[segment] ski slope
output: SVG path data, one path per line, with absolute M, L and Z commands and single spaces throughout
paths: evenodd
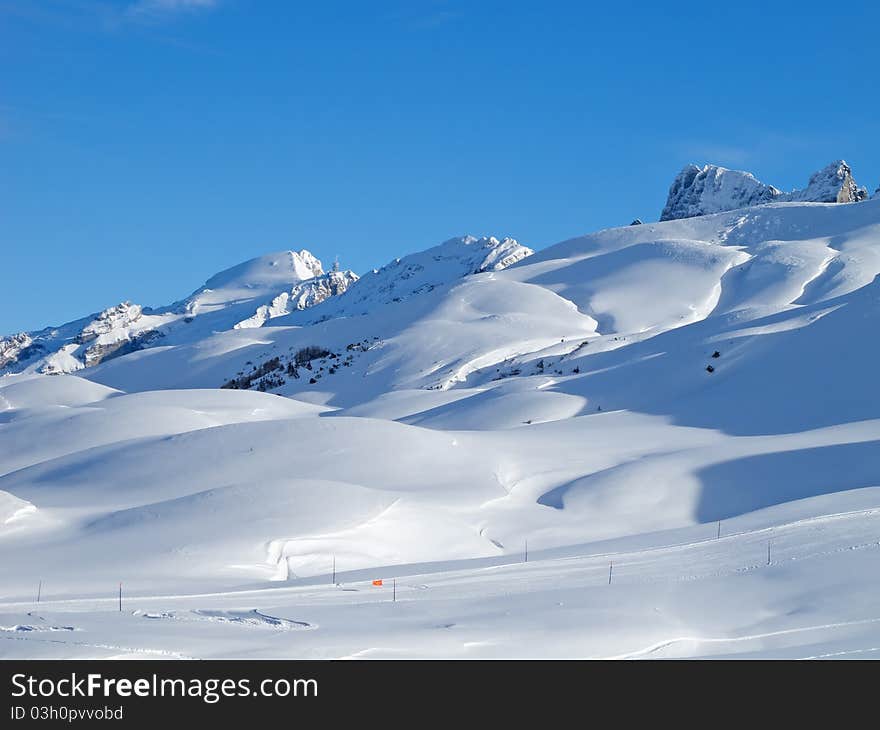
M 196 295 L 205 310 L 155 344 L 61 376 L 24 372 L 0 377 L 0 657 L 602 657 L 871 657 L 880 645 L 877 591 L 870 578 L 880 550 L 880 394 L 876 379 L 880 306 L 880 199 L 848 204 L 779 202 L 711 215 L 611 229 L 564 241 L 531 255 L 513 240 L 461 238 L 401 259 L 310 308 L 236 328 L 260 296 L 289 285 L 290 274 L 255 260 L 214 278 Z M 125 597 L 121 613 L 115 595 L 121 580 Z

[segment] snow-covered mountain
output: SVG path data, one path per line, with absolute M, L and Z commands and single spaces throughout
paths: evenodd
M 853 178 L 851 169 L 845 161 L 840 160 L 832 163 L 812 175 L 806 188 L 786 193 L 773 186 L 762 183 L 750 173 L 728 169 L 714 165 L 706 165 L 701 168 L 692 164 L 687 166 L 680 172 L 671 185 L 666 204 L 661 214 L 660 221 L 699 216 L 745 208 L 770 202 L 806 202 L 845 203 L 860 202 L 868 198 L 867 188 L 858 186 Z
M 367 274 L 362 282 L 354 272 L 335 267 L 326 273 L 320 260 L 307 250 L 278 252 L 252 259 L 216 274 L 189 296 L 169 306 L 152 309 L 126 301 L 94 315 L 57 327 L 0 338 L 0 372 L 71 373 L 126 354 L 152 347 L 195 342 L 214 332 L 262 327 L 274 319 L 301 312 L 352 291 L 336 305 L 323 307 L 307 317 L 308 321 L 351 314 L 392 301 L 396 302 L 473 273 L 506 268 L 533 252 L 512 239 L 478 238 L 467 236 L 450 240 L 433 248 L 400 259 Z
M 352 272 L 332 272 L 340 280 L 331 286 L 319 260 L 306 250 L 298 252 L 284 251 L 250 260 L 215 275 L 188 297 L 172 305 L 153 309 L 125 301 L 98 313 L 60 326 L 29 333 L 21 333 L 0 339 L 0 371 L 15 372 L 22 371 L 54 374 L 74 372 L 109 359 L 157 345 L 196 339 L 212 331 L 231 328 L 239 321 L 255 316 L 279 297 L 296 291 L 297 303 L 303 307 L 311 305 L 334 293 L 343 292 L 347 281 L 357 279 Z M 268 311 L 265 320 L 275 315 Z
M 512 240 L 457 238 L 345 283 L 345 290 L 302 310 L 294 290 L 328 275 L 281 253 L 228 270 L 167 311 L 124 306 L 70 325 L 66 347 L 83 365 L 84 350 L 115 332 L 140 332 L 147 317 L 180 317 L 162 328 L 161 345 L 125 352 L 68 375 L 15 374 L 0 378 L 0 563 L 8 567 L 0 591 L 0 628 L 22 639 L 0 647 L 7 655 L 340 656 L 862 656 L 878 647 L 877 590 L 865 578 L 876 564 L 880 526 L 880 390 L 876 383 L 880 303 L 880 198 L 850 204 L 802 202 L 792 193 L 735 210 L 602 230 L 531 253 Z M 838 169 L 812 179 L 808 198 L 849 185 Z M 761 192 L 758 182 L 720 184 L 729 200 Z M 35 336 L 5 339 L 0 358 L 35 346 Z M 108 595 L 121 579 L 131 595 L 121 615 Z M 372 578 L 397 579 L 395 608 Z M 33 614 L 35 578 L 51 595 Z M 40 642 L 41 629 L 56 628 L 52 643 Z

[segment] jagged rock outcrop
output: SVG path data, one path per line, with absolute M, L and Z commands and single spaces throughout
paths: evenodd
M 34 347 L 34 342 L 32 337 L 27 333 L 22 332 L 5 338 L 0 338 L 0 368 L 4 368 L 11 363 L 17 362 L 21 358 L 25 356 L 28 351 Z
M 142 318 L 143 308 L 139 305 L 126 301 L 101 312 L 73 338 L 74 345 L 88 345 L 88 347 L 70 348 L 68 352 L 71 358 L 77 358 L 87 367 L 97 364 L 123 349 L 128 348 L 136 341 L 148 342 L 155 338 L 155 333 L 149 332 L 150 337 L 145 337 L 146 333 L 131 330 Z M 62 367 L 57 362 L 48 366 L 51 372 Z M 139 346 L 130 349 L 141 349 Z
M 103 311 L 90 323 L 83 328 L 74 340 L 79 344 L 84 344 L 115 331 L 121 330 L 128 327 L 138 321 L 142 315 L 142 306 L 126 301 Z
M 143 321 L 143 308 L 139 305 L 123 302 L 98 314 L 57 327 L 29 333 L 23 333 L 0 339 L 0 369 L 9 372 L 20 372 L 26 370 L 47 374 L 71 373 L 99 363 L 111 357 L 142 349 L 162 336 L 155 328 Z
M 288 312 L 306 309 L 314 306 L 333 296 L 338 296 L 346 292 L 348 288 L 360 278 L 353 271 L 347 270 L 343 271 L 335 270 L 303 282 L 293 287 L 288 296 Z
M 797 190 L 784 196 L 785 200 L 801 202 L 847 203 L 860 202 L 869 198 L 867 188 L 858 186 L 853 177 L 851 167 L 844 160 L 839 160 L 828 165 L 811 176 L 807 187 L 802 190 Z
M 474 268 L 472 273 L 481 273 L 487 271 L 497 271 L 511 266 L 532 254 L 532 250 L 519 244 L 515 239 L 508 237 L 500 240 L 492 236 L 488 237 L 476 238 L 472 236 L 466 236 L 459 239 L 451 239 L 451 242 L 472 247 L 475 254 L 475 260 L 479 260 L 481 252 L 485 254 Z
M 771 185 L 766 185 L 755 178 L 751 173 L 733 170 L 713 165 L 705 165 L 701 168 L 692 164 L 687 166 L 677 175 L 670 188 L 666 204 L 660 216 L 661 221 L 693 217 L 742 208 L 773 201 L 782 195 L 782 191 Z
M 770 202 L 804 202 L 847 203 L 858 202 L 868 199 L 867 189 L 858 185 L 853 178 L 851 169 L 845 161 L 839 160 L 828 165 L 812 175 L 806 188 L 786 193 L 773 186 L 761 182 L 748 172 L 732 170 L 713 165 L 706 165 L 701 168 L 694 165 L 688 165 L 678 174 L 670 188 L 666 204 L 661 214 L 660 221 L 692 217 L 739 209 Z
M 301 261 L 312 273 L 313 276 L 320 276 L 326 272 L 324 272 L 322 262 L 309 251 L 303 248 L 298 254 Z
M 144 349 L 154 343 L 164 335 L 159 330 L 146 330 L 134 335 L 123 337 L 107 342 L 97 342 L 85 350 L 83 354 L 84 366 L 89 367 L 114 357 L 119 357 L 126 354 Z
M 296 284 L 289 292 L 283 292 L 274 298 L 269 304 L 258 307 L 254 315 L 234 325 L 235 329 L 253 328 L 262 326 L 271 319 L 312 307 L 331 297 L 341 295 L 359 278 L 354 272 L 334 270 Z

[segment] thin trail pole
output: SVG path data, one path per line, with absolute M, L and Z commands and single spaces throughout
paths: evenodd
M 120 582 L 119 585 L 119 611 L 122 612 L 122 582 Z
M 609 562 L 609 573 L 608 584 L 610 585 L 612 584 L 613 570 L 613 562 Z
M 721 520 L 719 520 L 717 524 L 717 534 L 716 539 L 720 539 L 721 533 Z
M 335 585 L 336 583 L 336 567 L 335 554 L 332 559 L 332 584 Z
M 396 602 L 396 579 L 393 579 L 393 602 L 397 603 Z
M 528 561 L 528 542 L 526 538 L 525 542 L 524 557 L 524 562 L 527 563 Z
M 771 565 L 771 542 L 772 541 L 768 540 L 767 553 L 767 565 Z
M 38 586 L 38 590 L 37 595 L 36 602 L 39 603 L 41 598 L 41 592 L 42 582 L 40 579 Z

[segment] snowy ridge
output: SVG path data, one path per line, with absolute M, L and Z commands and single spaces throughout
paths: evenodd
M 24 332 L 4 338 L 0 338 L 0 368 L 3 368 L 10 364 L 27 357 L 24 353 L 34 344 L 34 339 L 27 333 Z
M 450 239 L 439 245 L 395 260 L 380 268 L 367 273 L 349 288 L 344 296 L 330 301 L 308 313 L 304 321 L 315 321 L 333 317 L 365 314 L 382 305 L 397 303 L 455 281 L 465 276 L 490 271 L 499 271 L 515 264 L 532 254 L 532 250 L 509 238 L 463 236 Z
M 215 329 L 229 329 L 244 321 L 262 324 L 270 318 L 308 307 L 342 292 L 357 277 L 351 272 L 324 272 L 320 261 L 306 250 L 284 251 L 252 259 L 215 275 L 187 298 L 170 306 L 152 309 L 125 301 L 94 315 L 54 328 L 0 339 L 0 369 L 55 374 L 75 372 L 98 364 L 106 360 L 162 344 L 196 340 Z
M 153 347 L 195 342 L 219 330 L 260 328 L 271 320 L 302 312 L 346 293 L 360 279 L 354 272 L 337 268 L 325 273 L 321 261 L 308 251 L 287 250 L 251 259 L 214 275 L 190 296 L 169 306 L 151 309 L 127 301 L 84 319 L 34 333 L 23 333 L 0 339 L 0 371 L 57 374 L 75 372 L 113 358 Z M 359 288 L 338 307 L 322 307 L 310 320 L 346 315 L 356 310 L 399 301 L 473 273 L 500 270 L 521 260 L 532 252 L 512 239 L 467 237 L 453 239 L 432 249 L 397 260 L 367 275 L 367 283 Z
M 183 302 L 183 308 L 190 317 L 241 300 L 254 298 L 323 274 L 322 263 L 307 250 L 297 251 L 283 251 L 262 256 L 237 265 L 212 276 L 201 288 L 197 290 Z
M 134 305 L 129 302 L 124 302 L 116 306 L 103 311 L 91 322 L 83 328 L 76 339 L 79 344 L 83 344 L 128 327 L 138 321 L 142 314 L 142 306 Z

